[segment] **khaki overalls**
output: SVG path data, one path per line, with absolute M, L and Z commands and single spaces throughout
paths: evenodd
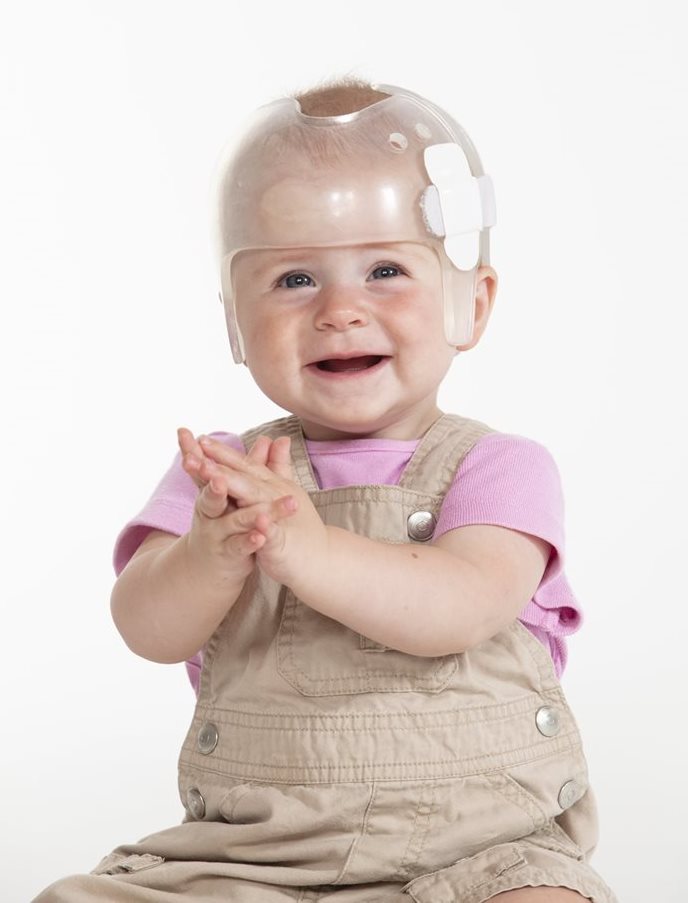
M 385 647 L 314 611 L 256 569 L 232 609 L 206 646 L 196 713 L 180 755 L 179 788 L 187 813 L 184 823 L 115 850 L 91 874 L 59 880 L 36 901 L 137 901 L 153 903 L 176 900 L 282 903 L 289 901 L 333 901 L 337 903 L 480 903 L 501 891 L 531 884 L 572 887 L 598 903 L 614 903 L 615 897 L 586 861 L 597 841 L 596 815 L 578 730 L 554 672 L 548 651 L 519 621 L 468 652 L 432 658 L 415 656 Z M 325 522 L 388 543 L 428 541 L 443 498 L 463 457 L 489 427 L 454 415 L 442 415 L 424 436 L 397 486 L 361 486 L 318 490 L 297 418 L 285 418 L 244 434 L 247 448 L 261 435 L 291 435 L 294 471 Z M 390 617 L 398 603 L 389 598 Z

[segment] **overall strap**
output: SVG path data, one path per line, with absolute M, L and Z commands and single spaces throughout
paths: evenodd
M 466 455 L 481 437 L 495 430 L 481 422 L 452 414 L 445 414 L 439 417 L 424 435 L 404 471 L 398 485 L 404 487 L 443 497 L 451 486 L 458 468 Z
M 247 451 L 251 448 L 260 435 L 266 435 L 273 439 L 287 435 L 292 440 L 290 449 L 292 465 L 297 482 L 308 492 L 313 492 L 318 490 L 317 482 L 307 453 L 303 433 L 299 419 L 292 415 L 287 417 L 274 420 L 244 432 L 240 437 Z
M 443 497 L 454 480 L 457 469 L 466 455 L 480 438 L 494 430 L 482 422 L 452 414 L 443 414 L 438 418 L 421 439 L 397 486 Z M 316 492 L 319 488 L 307 453 L 303 433 L 299 419 L 293 415 L 268 422 L 245 432 L 240 437 L 248 452 L 260 435 L 266 435 L 273 439 L 287 434 L 291 440 L 291 457 L 296 479 L 307 492 Z

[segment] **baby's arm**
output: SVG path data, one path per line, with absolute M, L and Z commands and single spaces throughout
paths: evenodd
M 433 656 L 465 651 L 497 633 L 515 620 L 536 591 L 547 564 L 551 547 L 544 540 L 517 531 L 490 525 L 471 525 L 446 532 L 434 545 L 394 544 L 374 541 L 345 530 L 328 527 L 330 535 L 329 553 L 322 568 L 313 567 L 297 573 L 292 590 L 306 603 L 368 637 L 387 646 L 416 655 Z
M 116 625 L 128 646 L 141 657 L 160 662 L 178 662 L 192 657 L 203 645 L 235 602 L 255 563 L 254 553 L 261 540 L 261 534 L 254 529 L 258 514 L 268 515 L 276 521 L 291 514 L 291 504 L 281 499 L 239 509 L 228 496 L 227 486 L 221 474 L 214 475 L 212 480 L 204 481 L 197 475 L 203 452 L 188 431 L 179 431 L 185 469 L 201 489 L 195 503 L 191 530 L 179 538 L 157 530 L 146 538 L 120 575 L 111 594 L 111 612 Z M 253 459 L 269 466 L 267 441 L 254 445 Z
M 545 540 L 518 531 L 490 525 L 471 525 L 446 532 L 434 545 L 381 543 L 343 529 L 324 525 L 307 495 L 291 478 L 286 447 L 271 473 L 234 450 L 211 440 L 203 449 L 215 463 L 206 465 L 209 473 L 225 473 L 231 493 L 242 506 L 291 493 L 299 510 L 288 520 L 278 523 L 262 512 L 256 519 L 256 527 L 265 537 L 255 555 L 260 566 L 274 579 L 289 586 L 304 603 L 375 641 L 415 655 L 432 656 L 464 651 L 493 635 L 516 619 L 536 590 L 547 564 L 551 548 Z

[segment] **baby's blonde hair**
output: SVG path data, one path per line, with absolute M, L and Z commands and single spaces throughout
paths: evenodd
M 374 89 L 371 84 L 356 77 L 349 76 L 324 82 L 318 86 L 296 94 L 292 95 L 299 104 L 304 115 L 319 117 L 339 116 L 359 111 L 391 95 Z
M 362 159 L 378 156 L 381 161 L 387 161 L 388 153 L 385 149 L 389 133 L 397 130 L 396 120 L 390 115 L 380 115 L 367 132 L 359 132 L 357 139 L 353 140 L 347 131 L 343 136 L 335 129 L 315 129 L 305 132 L 299 125 L 285 128 L 267 139 L 261 148 L 252 148 L 252 153 L 264 153 L 274 166 L 296 154 L 314 167 L 337 167 L 343 164 L 350 164 L 359 151 Z M 288 95 L 299 104 L 302 115 L 324 119 L 358 112 L 392 95 L 374 89 L 371 84 L 355 77 L 346 76 L 323 82 L 315 87 Z

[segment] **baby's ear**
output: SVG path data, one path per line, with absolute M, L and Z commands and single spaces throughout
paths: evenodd
M 478 343 L 486 328 L 493 308 L 497 290 L 498 278 L 496 271 L 491 266 L 483 266 L 478 269 L 476 276 L 476 284 L 474 300 L 474 322 L 472 338 L 469 342 L 456 346 L 457 353 L 471 349 Z

